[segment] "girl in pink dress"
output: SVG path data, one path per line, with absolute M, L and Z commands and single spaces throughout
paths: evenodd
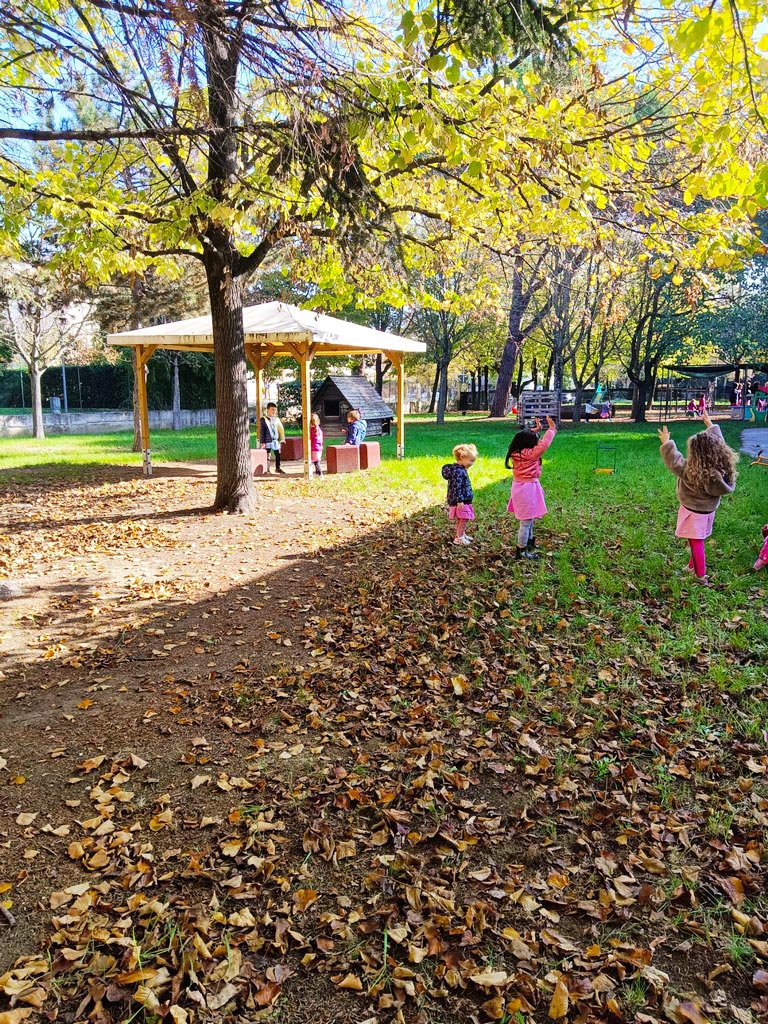
M 689 437 L 686 458 L 679 452 L 666 425 L 658 431 L 661 444 L 660 453 L 667 468 L 677 477 L 676 492 L 680 505 L 677 516 L 676 537 L 688 539 L 691 553 L 688 569 L 693 573 L 697 583 L 710 586 L 706 569 L 705 540 L 711 535 L 716 511 L 723 495 L 734 492 L 737 473 L 738 455 L 726 444 L 719 427 L 713 423 L 705 409 L 702 417 L 706 430 Z
M 547 431 L 540 440 L 536 432 L 528 430 L 519 431 L 514 437 L 507 452 L 505 467 L 513 470 L 513 480 L 508 508 L 518 521 L 516 558 L 537 559 L 534 525 L 535 520 L 547 514 L 544 493 L 540 483 L 542 468 L 541 458 L 551 444 L 556 434 L 556 424 L 547 416 Z M 536 431 L 541 429 L 540 421 L 536 419 Z
M 316 413 L 311 414 L 310 429 L 310 442 L 311 460 L 317 476 L 322 477 L 322 471 L 321 464 L 323 448 L 324 435 L 321 427 L 319 415 Z

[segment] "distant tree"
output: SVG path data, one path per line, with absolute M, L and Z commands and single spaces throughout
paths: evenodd
M 6 261 L 0 264 L 0 333 L 6 346 L 25 363 L 30 377 L 33 436 L 38 439 L 44 438 L 41 380 L 45 368 L 66 356 L 84 334 L 90 311 L 86 305 L 77 302 L 73 292 L 63 288 L 59 276 L 51 273 L 43 253 L 39 253 L 37 262 Z

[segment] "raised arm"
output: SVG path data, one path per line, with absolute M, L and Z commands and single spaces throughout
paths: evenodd
M 675 443 L 671 438 L 668 427 L 665 424 L 658 432 L 661 445 L 660 448 L 660 454 L 666 466 L 674 475 L 679 476 L 681 475 L 687 461 L 679 451 Z
M 533 449 L 526 451 L 526 456 L 533 460 L 540 459 L 553 442 L 556 432 L 556 424 L 548 417 L 548 428 L 544 435 Z

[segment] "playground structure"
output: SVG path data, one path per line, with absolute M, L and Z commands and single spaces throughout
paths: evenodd
M 261 419 L 263 392 L 263 369 L 273 356 L 292 356 L 299 365 L 302 397 L 302 446 L 305 478 L 310 482 L 312 467 L 310 459 L 311 365 L 314 356 L 334 356 L 384 354 L 397 372 L 397 456 L 403 458 L 405 446 L 404 408 L 405 404 L 405 379 L 404 356 L 409 353 L 425 353 L 426 344 L 279 302 L 272 302 L 244 308 L 243 313 L 245 352 L 256 377 L 256 423 Z M 213 353 L 214 347 L 211 316 L 204 316 L 178 322 L 109 335 L 107 340 L 111 345 L 135 348 L 137 360 L 137 382 L 144 475 L 152 476 L 146 377 L 146 363 L 157 349 Z
M 550 416 L 559 426 L 561 417 L 561 406 L 557 391 L 533 391 L 523 390 L 520 395 L 518 406 L 518 414 L 521 427 L 533 427 L 537 418 L 543 420 Z
M 734 391 L 741 383 L 741 402 L 730 402 L 731 418 L 746 421 L 757 421 L 761 414 L 757 409 L 756 392 L 750 392 L 747 373 L 768 375 L 768 363 L 719 363 L 715 364 L 676 364 L 663 366 L 665 374 L 657 389 L 657 405 L 659 422 L 663 422 L 688 411 L 688 406 L 692 399 L 697 405 L 701 395 L 705 395 L 705 403 L 708 410 L 714 409 L 718 391 L 722 391 L 728 377 L 735 376 L 729 390 Z

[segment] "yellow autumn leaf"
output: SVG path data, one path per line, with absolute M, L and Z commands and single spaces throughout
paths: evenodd
M 562 978 L 558 978 L 553 996 L 550 1005 L 548 1015 L 550 1019 L 555 1020 L 566 1016 L 569 1008 L 569 995 L 567 987 Z

